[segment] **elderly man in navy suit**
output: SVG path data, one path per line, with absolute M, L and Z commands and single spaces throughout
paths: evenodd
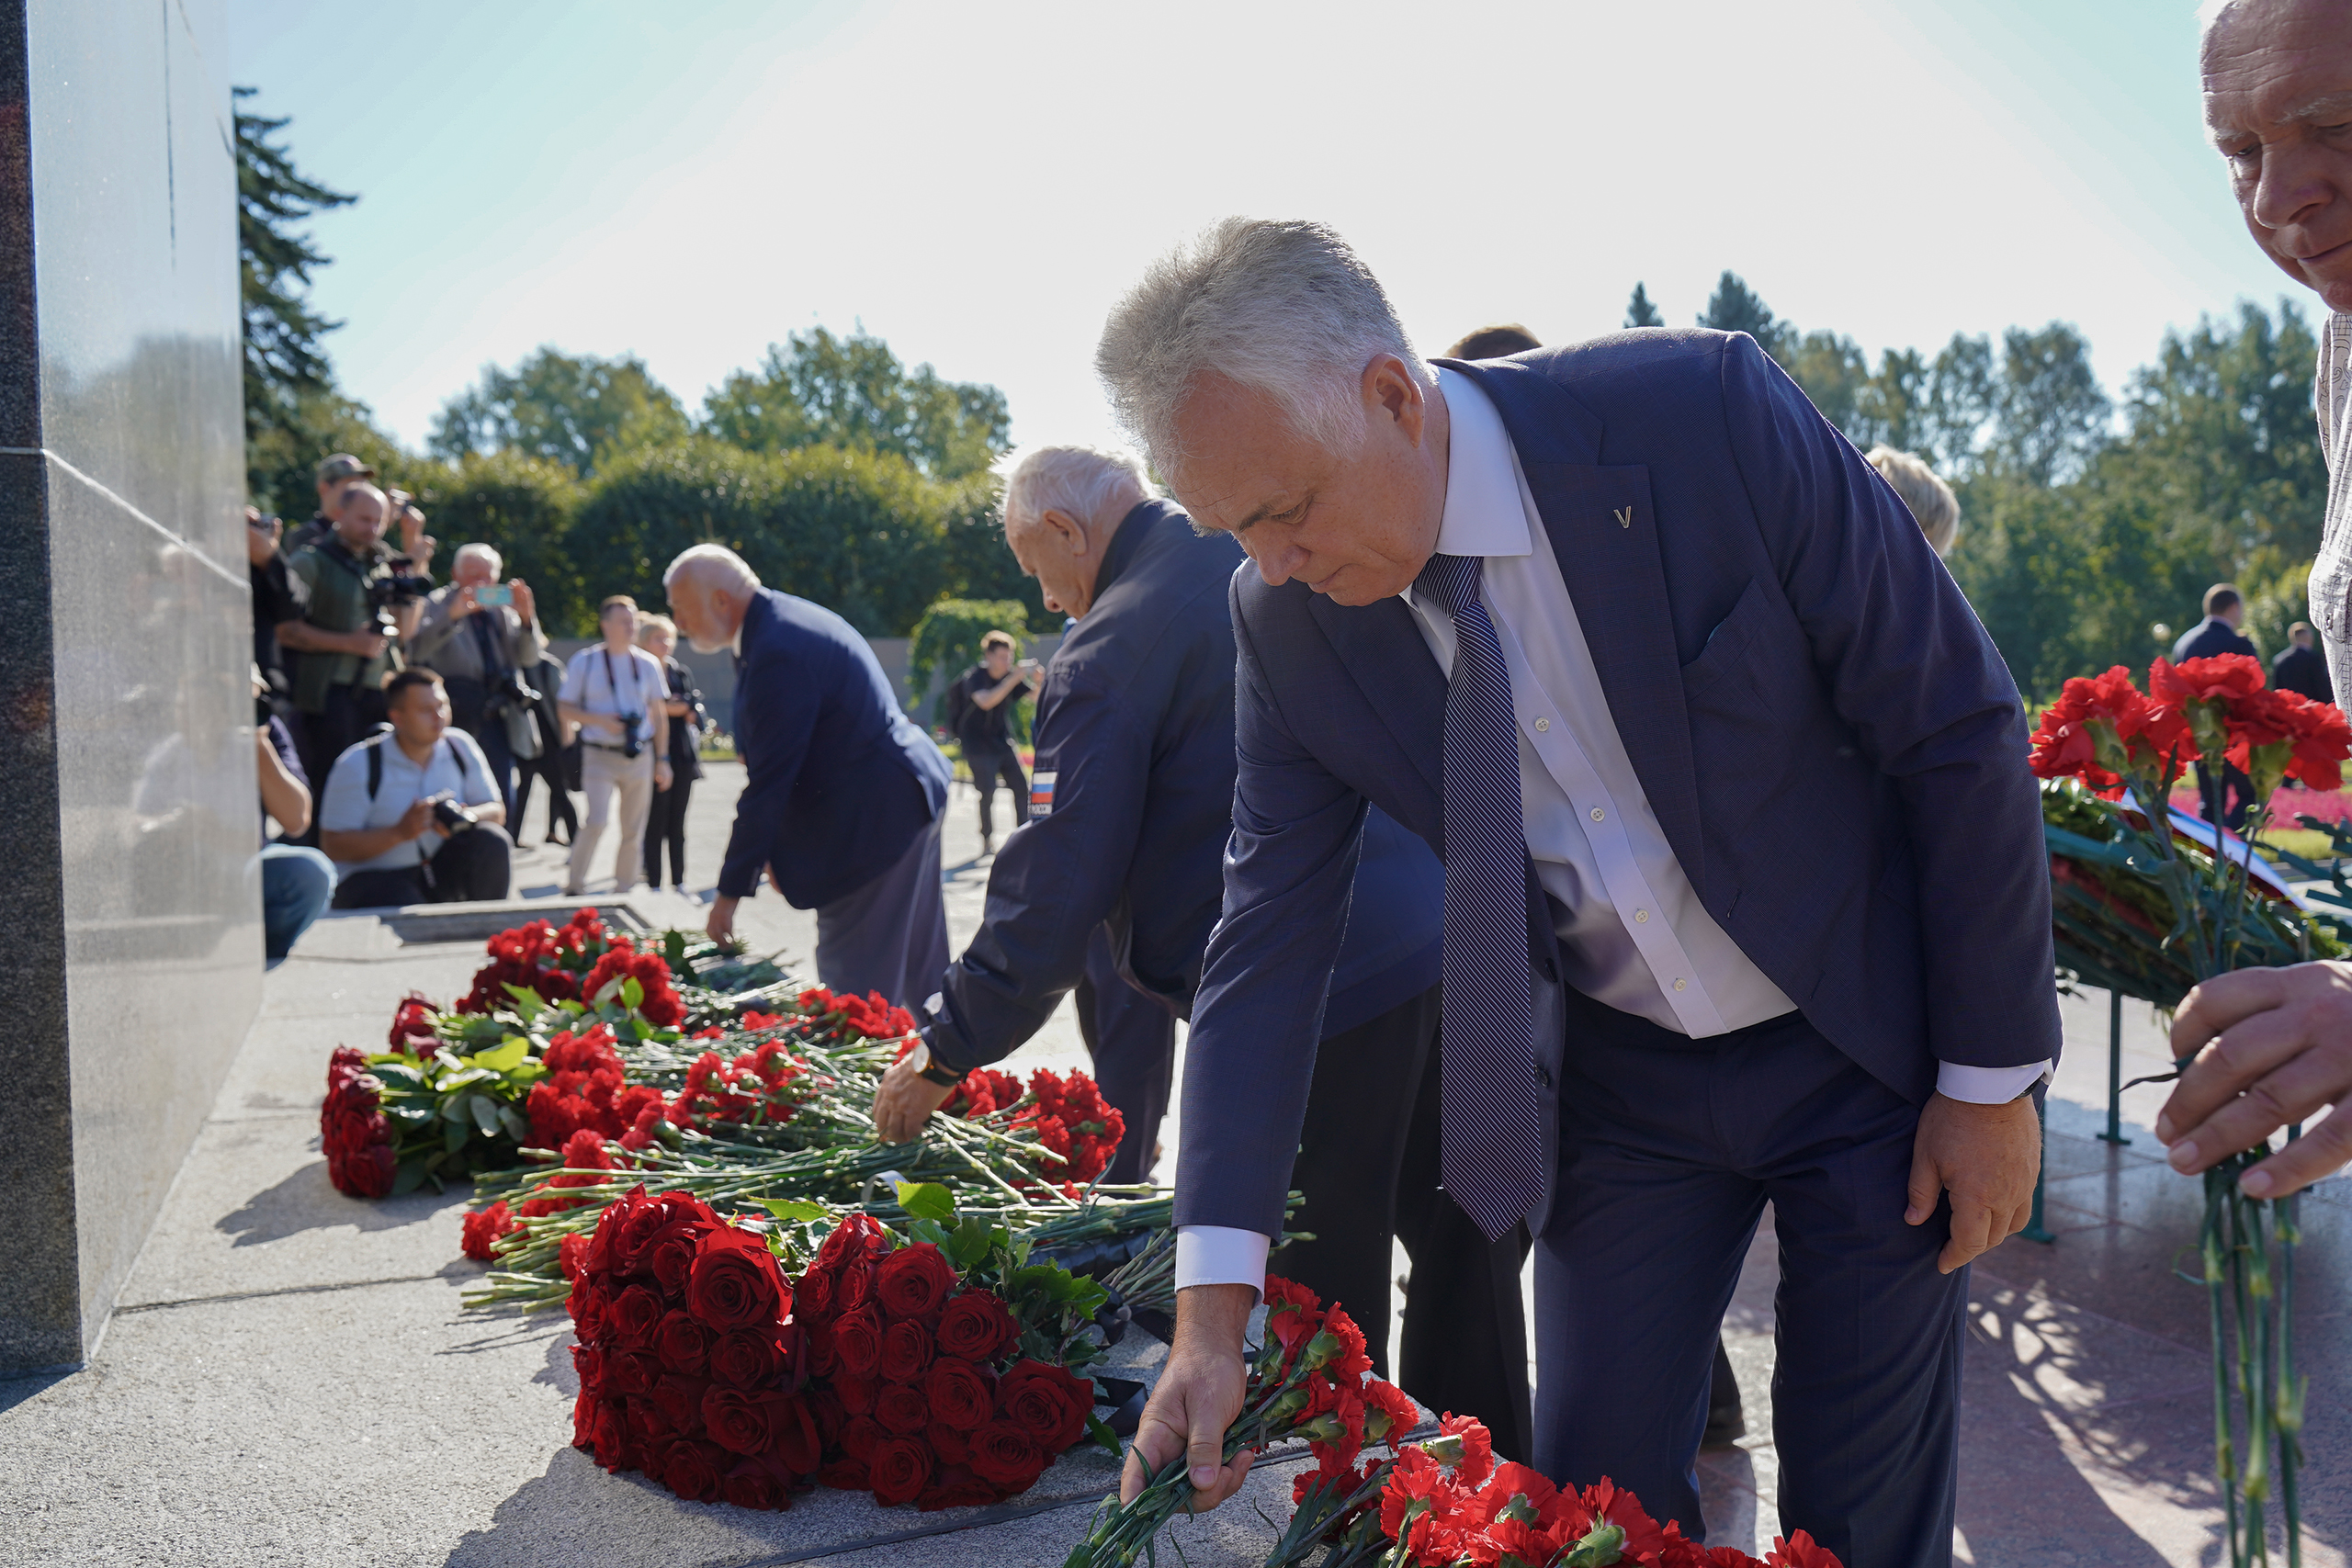
M 919 1004 L 948 961 L 941 874 L 941 826 L 950 774 L 944 754 L 903 714 L 866 639 L 839 615 L 810 602 L 763 586 L 747 563 L 725 547 L 706 543 L 681 553 L 663 576 L 674 620 L 698 652 L 733 649 L 738 665 L 733 723 L 747 773 L 707 929 L 717 941 L 730 938 L 736 908 L 766 874 L 794 908 L 815 909 L 818 919 L 817 967 L 821 983 L 836 992 L 880 995 L 900 1007 Z
M 1122 1484 L 1185 1452 L 1207 1503 L 1229 1495 L 1247 1461 L 1217 1469 L 1220 1437 L 1239 1404 L 1242 1340 L 1297 1131 L 1367 801 L 1426 839 L 1444 859 L 1442 1162 L 1446 1191 L 1491 1236 L 1525 1219 L 1536 1234 L 1537 1465 L 1565 1483 L 1611 1478 L 1698 1534 L 1695 1475 L 1715 1333 L 1765 1201 L 1773 1203 L 1781 1260 L 1775 1399 L 1782 1516 L 1858 1566 L 1922 1568 L 1950 1560 L 1967 1263 L 2024 1225 L 2040 1160 L 2033 1092 L 2059 1052 L 2045 850 L 2019 696 L 1985 633 L 1893 491 L 1746 335 L 1652 330 L 1485 363 L 1421 361 L 1371 272 L 1324 226 L 1231 219 L 1160 262 L 1110 316 L 1097 357 L 1116 405 L 1198 524 L 1235 533 L 1252 559 L 1234 578 L 1238 771 L 1224 913 L 1206 956 L 1183 1084 L 1176 1340 Z

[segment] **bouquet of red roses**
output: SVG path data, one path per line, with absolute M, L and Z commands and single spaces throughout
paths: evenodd
M 1092 1382 L 1071 1372 L 1069 1362 L 1091 1359 L 1094 1346 L 1080 1335 L 1105 1297 L 1101 1286 L 1047 1265 L 1026 1264 L 1003 1229 L 967 1220 L 952 1230 L 933 1220 L 916 1224 L 938 1239 L 900 1241 L 868 1215 L 846 1215 L 796 1284 L 798 1316 L 809 1351 L 813 1394 L 828 1457 L 817 1478 L 827 1486 L 870 1491 L 884 1506 L 912 1503 L 925 1510 L 1000 1501 L 1027 1490 L 1058 1455 L 1089 1434 L 1096 1396 Z

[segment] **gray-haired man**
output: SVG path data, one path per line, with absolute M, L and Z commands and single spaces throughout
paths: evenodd
M 2256 243 L 2287 275 L 2318 293 L 2332 313 L 2322 328 L 2317 378 L 2319 427 L 2330 476 L 2324 541 L 2308 583 L 2312 621 L 2319 627 L 2337 694 L 2352 680 L 2352 0 L 2236 0 L 2211 16 L 2201 49 L 2207 130 L 2224 162 L 2246 226 Z M 2317 963 L 2280 970 L 2253 969 L 2224 976 L 2198 987 L 2177 1012 L 2171 1038 L 2176 1057 L 2205 1048 L 2177 1086 L 2155 1123 L 2174 1168 L 2193 1175 L 2331 1104 L 2338 1108 L 2241 1179 L 2245 1191 L 2260 1198 L 2282 1197 L 2352 1162 L 2352 964 Z
M 498 583 L 503 559 L 488 543 L 468 543 L 459 547 L 452 562 L 452 581 L 428 595 L 407 655 L 412 666 L 432 669 L 443 676 L 457 728 L 473 735 L 481 745 L 511 821 L 516 823 L 514 762 L 509 715 L 519 715 L 521 726 L 534 726 L 530 711 L 537 698 L 526 696 L 546 647 L 530 586 L 519 577 Z

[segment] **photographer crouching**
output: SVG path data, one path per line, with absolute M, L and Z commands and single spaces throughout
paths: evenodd
M 504 829 L 505 810 L 481 749 L 471 736 L 452 727 L 450 703 L 439 677 L 428 670 L 405 670 L 392 676 L 385 690 L 390 728 L 343 751 L 328 775 L 318 817 L 322 848 L 340 873 L 334 907 L 351 908 L 504 898 L 508 896 L 512 843 Z
M 435 585 L 424 570 L 433 541 L 421 535 L 423 518 L 399 491 L 397 512 L 415 554 L 393 553 L 385 545 L 386 530 L 397 513 L 394 500 L 370 482 L 360 481 L 344 489 L 332 529 L 291 553 L 287 570 L 304 585 L 304 617 L 277 626 L 277 641 L 292 656 L 293 702 L 304 719 L 297 739 L 310 777 L 322 778 L 346 750 L 363 739 L 385 716 L 383 678 L 403 667 L 399 644 L 415 633 L 424 599 Z
M 502 556 L 489 544 L 469 543 L 458 547 L 452 561 L 451 582 L 428 595 L 406 657 L 410 666 L 434 670 L 443 677 L 457 728 L 473 736 L 484 753 L 510 823 L 515 822 L 515 766 L 537 759 L 543 742 L 533 714 L 541 695 L 533 682 L 546 647 L 530 587 L 520 577 L 501 584 Z

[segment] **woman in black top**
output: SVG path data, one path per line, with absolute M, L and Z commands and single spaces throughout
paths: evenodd
M 663 845 L 667 844 L 673 887 L 683 892 L 685 887 L 685 823 L 693 782 L 703 775 L 698 755 L 700 732 L 708 723 L 700 694 L 687 668 L 674 657 L 676 636 L 674 623 L 662 615 L 639 616 L 638 644 L 662 663 L 668 683 L 669 751 L 673 772 L 673 785 L 654 793 L 645 833 L 644 852 L 647 880 L 653 888 L 662 887 Z

